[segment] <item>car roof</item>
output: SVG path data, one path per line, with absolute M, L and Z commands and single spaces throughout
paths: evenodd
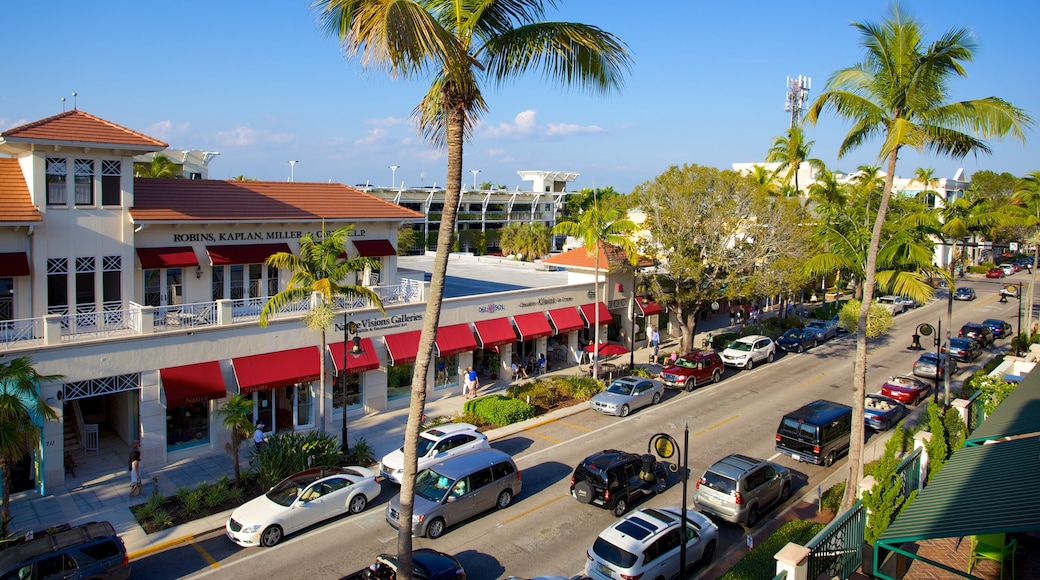
M 587 469 L 594 470 L 604 470 L 620 462 L 635 459 L 641 457 L 637 454 L 613 449 L 608 449 L 594 454 L 587 457 L 582 463 Z
M 717 355 L 717 353 L 713 351 L 708 351 L 696 349 L 680 357 L 685 359 L 692 360 L 701 360 L 707 358 L 715 358 Z
M 617 521 L 601 533 L 600 537 L 619 547 L 634 552 L 641 551 L 637 548 L 646 544 L 662 532 L 677 524 L 681 520 L 678 514 L 667 508 L 643 508 Z
M 811 424 L 817 425 L 829 422 L 845 414 L 852 412 L 852 408 L 846 405 L 821 399 L 811 402 L 796 410 L 785 415 L 784 419 L 792 419 Z
M 474 425 L 467 423 L 450 423 L 433 427 L 419 434 L 421 435 L 428 436 L 428 438 L 439 438 L 445 436 L 467 431 L 477 431 L 478 428 Z
M 962 328 L 983 328 L 984 325 L 980 323 L 968 322 L 963 325 Z
M 761 335 L 749 335 L 737 339 L 733 342 L 753 342 L 762 339 L 767 339 L 768 337 Z
M 731 454 L 721 459 L 710 466 L 707 470 L 727 477 L 731 479 L 736 479 L 753 468 L 764 463 L 764 460 L 755 458 L 740 454 Z
M 481 449 L 464 454 L 448 458 L 435 464 L 430 465 L 428 469 L 433 469 L 439 474 L 454 479 L 466 476 L 477 470 L 485 468 L 501 462 L 512 461 L 511 456 L 496 449 Z
M 0 552 L 0 569 L 6 570 L 13 566 L 19 565 L 45 554 L 63 552 L 73 547 L 109 538 L 116 539 L 117 535 L 112 524 L 106 520 L 101 522 L 91 522 L 52 533 L 37 533 L 33 539 L 20 544 L 13 545 Z

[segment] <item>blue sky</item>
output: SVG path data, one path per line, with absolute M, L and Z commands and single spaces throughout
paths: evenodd
M 408 117 L 427 89 L 428 80 L 390 81 L 382 71 L 364 71 L 319 31 L 308 0 L 186 0 L 154 6 L 136 0 L 57 0 L 49 2 L 14 2 L 5 4 L 6 83 L 0 86 L 0 129 L 50 116 L 73 104 L 73 91 L 80 109 L 168 142 L 171 147 L 221 152 L 211 164 L 211 178 L 225 179 L 241 175 L 267 180 L 287 180 L 295 159 L 295 180 L 389 185 L 395 164 L 397 185 L 443 185 L 447 160 L 419 137 Z M 472 184 L 471 170 L 480 170 L 476 180 L 518 187 L 517 170 L 573 171 L 581 174 L 570 188 L 610 186 L 625 193 L 676 164 L 692 163 L 729 168 L 731 163 L 762 161 L 774 138 L 788 128 L 790 116 L 783 110 L 787 76 L 812 76 L 811 98 L 820 93 L 832 72 L 855 63 L 863 56 L 851 21 L 877 22 L 887 16 L 889 3 L 881 0 L 776 2 L 668 0 L 644 4 L 609 0 L 562 0 L 558 10 L 548 10 L 547 19 L 581 21 L 617 34 L 629 47 L 635 63 L 622 94 L 603 96 L 562 89 L 534 76 L 484 91 L 490 110 L 465 148 L 463 182 Z M 927 28 L 930 41 L 955 25 L 973 29 L 979 45 L 967 78 L 951 84 L 951 100 L 1001 96 L 1040 120 L 1035 23 L 1040 5 L 1032 1 L 916 0 L 904 4 Z M 917 167 L 933 167 L 940 177 L 952 177 L 956 169 L 1007 171 L 1019 176 L 1040 169 L 1040 137 L 1034 128 L 1026 141 L 990 141 L 994 154 L 959 161 L 905 153 L 896 173 L 909 177 Z M 838 161 L 835 152 L 848 127 L 831 115 L 806 131 L 815 144 L 813 154 L 832 168 L 853 171 L 858 165 L 876 163 L 878 143 L 870 143 Z

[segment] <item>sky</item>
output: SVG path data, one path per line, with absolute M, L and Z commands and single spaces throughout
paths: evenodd
M 263 180 L 288 180 L 400 186 L 444 185 L 447 154 L 421 139 L 410 116 L 429 86 L 430 79 L 391 80 L 383 70 L 364 69 L 320 30 L 309 0 L 185 0 L 153 6 L 136 0 L 4 2 L 7 82 L 0 84 L 0 131 L 47 117 L 73 107 L 169 143 L 172 148 L 220 152 L 210 165 L 210 178 L 227 179 L 242 175 Z M 609 187 L 625 194 L 675 165 L 695 164 L 729 169 L 734 162 L 762 162 L 774 139 L 788 129 L 791 115 L 784 111 L 787 77 L 811 76 L 810 100 L 821 93 L 832 73 L 861 61 L 863 53 L 851 22 L 879 22 L 888 15 L 890 2 L 877 0 L 730 1 L 668 0 L 640 3 L 606 0 L 558 0 L 559 7 L 547 9 L 546 20 L 583 22 L 616 34 L 627 46 L 634 62 L 620 93 L 601 95 L 558 86 L 534 73 L 502 85 L 482 88 L 489 109 L 464 147 L 463 184 L 484 183 L 529 189 L 517 171 L 566 171 L 580 174 L 567 188 Z M 928 41 L 957 26 L 971 29 L 979 45 L 965 77 L 950 83 L 950 100 L 1001 96 L 1040 121 L 1036 27 L 1040 4 L 1032 0 L 906 0 L 903 6 L 925 26 Z M 896 174 L 911 177 L 917 167 L 932 167 L 938 177 L 953 177 L 957 169 L 1008 172 L 1018 176 L 1040 169 L 1040 135 L 1032 128 L 1025 144 L 1014 139 L 989 141 L 993 154 L 956 160 L 907 151 L 901 157 Z M 850 172 L 864 164 L 878 164 L 879 142 L 869 142 L 839 160 L 835 153 L 849 126 L 829 112 L 805 131 L 814 144 L 811 154 L 832 169 Z

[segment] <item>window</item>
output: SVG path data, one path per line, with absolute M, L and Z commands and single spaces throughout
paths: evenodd
M 72 572 L 76 570 L 77 565 L 67 553 L 65 554 L 60 554 L 41 560 L 37 563 L 37 571 L 36 578 L 43 580 L 50 578 L 56 578 L 65 577 L 67 572 Z
M 65 258 L 48 258 L 47 263 L 48 311 L 48 313 L 55 314 L 68 314 L 68 260 Z
M 459 382 L 458 363 L 458 354 L 441 357 L 437 357 L 436 362 L 435 384 L 434 386 L 435 390 L 458 386 Z
M 471 491 L 476 490 L 493 482 L 494 480 L 491 467 L 483 469 L 475 473 L 470 476 Z
M 313 403 L 313 399 L 311 395 L 311 383 L 300 383 L 295 386 L 296 392 L 295 402 L 296 412 L 296 427 L 302 427 L 310 425 L 314 422 Z
M 495 480 L 497 480 L 512 474 L 516 471 L 514 464 L 511 462 L 501 462 L 492 466 L 493 476 Z
M 117 309 L 121 304 L 121 256 L 104 256 L 102 259 L 102 300 L 106 307 L 113 306 Z
M 325 484 L 328 488 L 330 493 L 344 489 L 352 483 L 347 479 L 342 477 L 338 477 L 332 479 L 326 480 Z
M 121 161 L 117 160 L 102 160 L 102 166 L 101 189 L 101 202 L 103 206 L 116 206 L 121 205 Z
M 400 399 L 409 396 L 411 392 L 411 386 L 414 369 L 414 365 L 409 364 L 405 365 L 397 365 L 389 368 L 387 374 L 387 399 L 390 400 Z
M 46 163 L 47 206 L 63 206 L 67 205 L 67 160 L 63 158 L 47 158 Z
M 75 174 L 74 179 L 75 205 L 79 206 L 88 205 L 94 205 L 94 160 L 90 159 L 76 159 L 74 165 Z
M 96 561 L 114 557 L 121 555 L 121 551 L 114 541 L 104 541 L 99 543 L 78 548 L 80 553 Z
M 342 410 L 344 402 L 344 388 L 346 392 L 346 403 L 348 409 L 353 409 L 361 406 L 361 394 L 362 390 L 361 379 L 361 375 L 352 373 L 346 374 L 341 372 L 335 377 L 333 387 L 333 410 Z
M 208 445 L 210 441 L 210 423 L 208 402 L 188 404 L 167 410 L 166 422 L 167 430 L 167 451 L 174 451 L 202 445 Z
M 679 530 L 676 528 L 668 531 L 661 537 L 648 547 L 645 552 L 645 559 L 644 563 L 649 563 L 660 557 L 664 556 L 679 546 L 681 542 L 681 536 Z
M 14 283 L 14 279 L 10 277 L 4 277 L 0 279 L 0 321 L 6 321 L 13 320 Z

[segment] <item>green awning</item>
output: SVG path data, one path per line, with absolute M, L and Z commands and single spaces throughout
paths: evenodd
M 991 440 L 1037 433 L 1040 432 L 1040 372 L 1031 372 L 1025 376 L 1015 389 L 997 408 L 992 415 L 987 418 L 968 437 L 964 445 L 969 446 L 979 445 Z

